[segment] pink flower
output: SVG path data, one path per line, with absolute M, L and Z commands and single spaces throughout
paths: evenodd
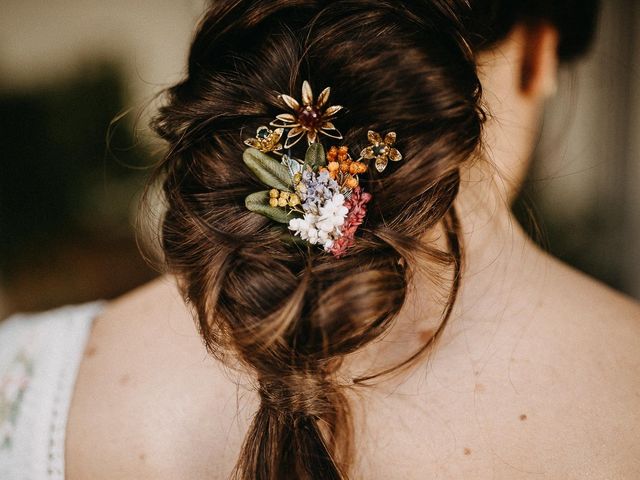
M 372 194 L 362 191 L 360 187 L 356 187 L 352 192 L 351 196 L 344 202 L 344 206 L 348 208 L 348 212 L 343 225 L 342 225 L 340 237 L 334 241 L 330 251 L 335 257 L 339 258 L 345 254 L 347 249 L 355 244 L 355 232 L 362 223 L 366 214 L 366 205 L 372 198 Z

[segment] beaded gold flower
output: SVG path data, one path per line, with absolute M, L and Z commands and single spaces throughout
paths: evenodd
M 337 130 L 332 121 L 335 116 L 343 107 L 339 105 L 326 107 L 330 94 L 330 87 L 323 89 L 315 102 L 313 92 L 309 83 L 305 80 L 302 86 L 302 105 L 295 99 L 288 95 L 282 94 L 278 96 L 293 113 L 286 113 L 275 116 L 277 120 L 272 121 L 269 125 L 280 128 L 289 129 L 285 143 L 284 148 L 290 148 L 301 140 L 305 133 L 309 144 L 316 142 L 320 133 L 332 138 L 343 139 L 342 134 Z
M 244 143 L 249 146 L 255 148 L 264 153 L 270 152 L 279 153 L 283 146 L 280 140 L 284 132 L 284 128 L 279 128 L 272 130 L 265 126 L 260 126 L 257 130 L 255 137 L 246 139 Z
M 368 138 L 370 145 L 361 151 L 361 157 L 368 160 L 375 159 L 375 167 L 378 172 L 384 171 L 388 163 L 388 160 L 399 161 L 403 158 L 401 153 L 395 148 L 393 146 L 396 140 L 396 132 L 388 132 L 383 139 L 379 133 L 369 130 L 368 133 Z

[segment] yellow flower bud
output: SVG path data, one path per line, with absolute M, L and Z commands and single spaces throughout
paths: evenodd
M 282 197 L 281 196 L 278 200 L 277 198 L 277 204 L 279 207 L 283 207 L 287 206 L 287 199 Z
M 288 203 L 290 207 L 294 207 L 300 204 L 300 200 L 297 194 L 291 194 L 289 197 Z
M 276 198 L 278 197 L 280 192 L 276 189 L 274 188 L 269 191 L 269 197 L 272 198 Z
M 283 191 L 281 191 L 279 197 L 283 199 L 288 200 L 289 196 L 289 192 Z
M 277 198 L 270 198 L 269 203 L 271 207 L 277 207 L 279 203 L 279 202 Z

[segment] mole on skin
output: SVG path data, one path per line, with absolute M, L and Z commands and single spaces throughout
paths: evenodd
M 521 421 L 523 421 L 527 420 L 527 415 L 525 414 L 521 414 L 519 418 L 520 418 Z
M 427 343 L 433 336 L 433 330 L 424 330 L 419 333 L 420 342 L 421 341 Z
M 464 455 L 469 455 L 471 454 L 471 450 L 468 448 L 464 448 Z

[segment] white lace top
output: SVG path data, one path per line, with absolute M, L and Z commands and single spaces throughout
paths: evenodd
M 107 302 L 97 301 L 85 304 L 68 306 L 33 314 L 16 314 L 0 322 L 0 480 L 64 480 L 64 447 L 67 416 L 78 368 L 93 320 Z

